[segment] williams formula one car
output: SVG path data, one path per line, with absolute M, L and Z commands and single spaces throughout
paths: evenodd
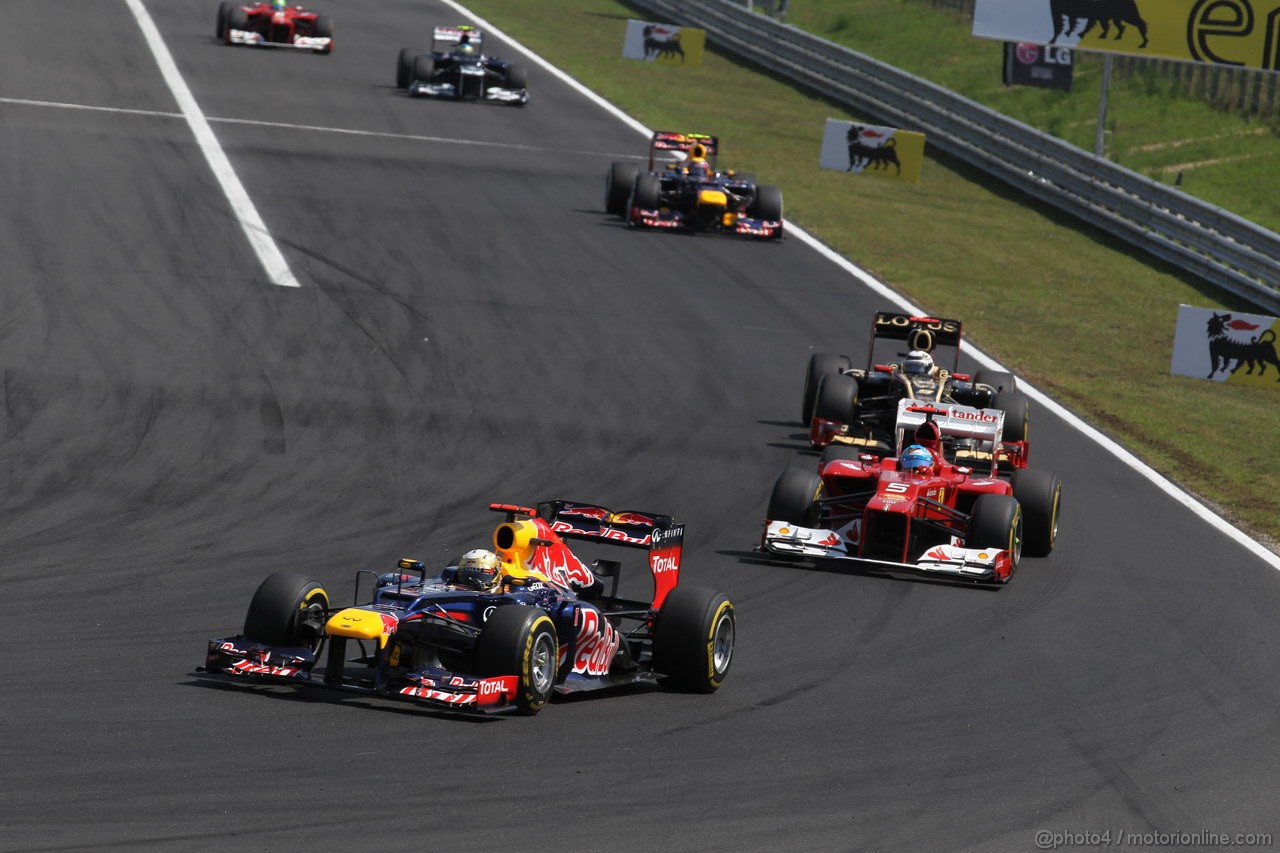
M 536 714 L 554 694 L 662 681 L 690 691 L 710 693 L 722 685 L 729 669 L 735 638 L 735 610 L 727 596 L 707 589 L 678 586 L 684 527 L 669 516 L 643 512 L 613 512 L 597 505 L 549 500 L 534 507 L 494 504 L 490 509 L 506 514 L 493 536 L 493 565 L 493 583 L 473 584 L 466 561 L 433 574 L 421 562 L 403 558 L 394 572 L 357 571 L 354 606 L 334 606 L 322 584 L 305 574 L 278 571 L 265 579 L 251 599 L 242 634 L 209 641 L 202 673 L 221 680 L 331 688 L 399 699 L 459 712 Z M 599 559 L 588 565 L 567 547 L 566 538 L 646 550 L 655 588 L 651 601 L 618 598 L 619 562 Z M 607 593 L 603 578 L 613 579 Z
M 1056 474 L 1027 468 L 1018 443 L 1007 445 L 1001 440 L 1005 414 L 1002 410 L 903 400 L 898 404 L 897 457 L 880 458 L 855 447 L 835 445 L 826 448 L 818 473 L 798 468 L 787 468 L 776 481 L 769 503 L 760 550 L 773 554 L 804 558 L 858 561 L 863 566 L 892 571 L 908 571 L 957 580 L 1002 584 L 1008 581 L 1024 556 L 1048 556 L 1056 542 L 1062 488 Z M 1007 480 L 1000 476 L 1000 459 L 1012 460 L 1013 472 Z
M 228 44 L 300 49 L 325 54 L 331 53 L 334 44 L 331 18 L 303 9 L 300 5 L 289 6 L 279 0 L 245 5 L 227 2 L 221 2 L 217 15 L 217 37 Z
M 481 31 L 469 26 L 434 28 L 432 52 L 426 53 L 410 48 L 401 49 L 397 59 L 396 88 L 408 90 L 409 95 L 467 100 L 484 100 L 519 106 L 528 103 L 527 73 L 524 67 L 480 52 L 484 36 Z
M 818 449 L 834 442 L 858 446 L 873 454 L 884 455 L 892 452 L 899 401 L 908 400 L 1000 409 L 1006 413 L 1004 442 L 1028 442 L 1030 405 L 1026 395 L 1016 390 L 1016 378 L 1007 372 L 980 370 L 971 376 L 958 371 L 963 326 L 959 320 L 919 317 L 893 312 L 876 312 L 865 369 L 853 368 L 849 356 L 820 352 L 811 355 L 806 372 L 801 419 L 810 429 L 810 444 Z M 950 367 L 937 363 L 949 354 Z
M 693 231 L 720 231 L 767 239 L 781 239 L 783 232 L 783 203 L 781 191 L 775 186 L 757 184 L 755 177 L 749 173 L 718 169 L 716 165 L 719 142 L 717 137 L 704 134 L 658 131 L 651 138 L 647 171 L 642 171 L 637 163 L 622 161 L 612 163 L 606 178 L 605 212 L 624 218 L 630 227 Z

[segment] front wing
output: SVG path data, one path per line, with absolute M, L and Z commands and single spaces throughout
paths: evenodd
M 455 673 L 430 666 L 396 677 L 393 682 L 378 684 L 357 683 L 312 677 L 317 655 L 309 649 L 271 647 L 240 635 L 209 641 L 205 666 L 199 670 L 206 677 L 225 681 L 302 685 L 384 696 L 461 712 L 500 713 L 516 710 L 515 699 L 520 677 L 512 675 L 483 678 Z
M 449 99 L 457 99 L 461 97 L 455 84 L 449 83 L 434 83 L 423 81 L 415 81 L 409 85 L 408 93 L 412 97 L 431 97 Z M 485 87 L 479 100 L 492 101 L 508 104 L 526 104 L 529 98 L 527 89 L 510 89 L 494 86 Z
M 634 207 L 628 218 L 628 224 L 633 227 L 663 229 L 682 229 L 688 227 L 685 212 L 665 208 L 661 209 L 650 209 Z M 731 214 L 732 222 L 723 224 L 715 229 L 743 235 L 761 238 L 775 238 L 781 235 L 783 224 L 781 220 L 767 220 L 744 216 L 735 216 Z
M 956 545 L 934 545 L 912 563 L 906 563 L 862 558 L 850 551 L 847 542 L 833 530 L 801 527 L 782 521 L 770 521 L 763 536 L 762 550 L 774 554 L 817 559 L 846 560 L 898 570 L 979 582 L 1006 583 L 1012 573 L 1012 563 L 1009 551 L 993 549 L 971 549 Z
M 291 42 L 274 42 L 264 38 L 261 34 L 251 30 L 240 30 L 227 28 L 226 39 L 229 44 L 305 50 L 324 53 L 332 50 L 332 38 L 325 37 L 295 36 Z

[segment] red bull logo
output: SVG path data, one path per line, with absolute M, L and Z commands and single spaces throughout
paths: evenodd
M 603 521 L 609 517 L 609 511 L 601 507 L 587 506 L 569 506 L 561 509 L 556 515 L 563 517 L 577 517 L 586 518 L 598 521 Z
M 633 526 L 654 527 L 654 521 L 650 516 L 633 512 L 621 512 L 612 514 L 609 518 L 611 524 L 629 525 Z
M 621 637 L 615 628 L 594 609 L 584 608 L 581 612 L 582 621 L 577 640 L 577 650 L 572 671 L 592 675 L 603 675 L 608 673 L 611 662 L 621 642 Z

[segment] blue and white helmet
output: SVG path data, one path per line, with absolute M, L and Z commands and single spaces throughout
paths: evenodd
M 920 468 L 931 468 L 934 463 L 934 458 L 931 452 L 919 444 L 908 446 L 901 455 L 898 466 L 900 470 L 912 470 Z

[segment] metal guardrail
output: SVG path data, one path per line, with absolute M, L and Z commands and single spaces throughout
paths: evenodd
M 857 110 L 901 128 L 925 133 L 928 143 L 1025 192 L 1274 313 L 1280 314 L 1280 234 L 1094 155 L 925 80 L 752 11 L 730 0 L 628 0 L 631 4 L 674 24 L 706 29 L 709 42 Z

